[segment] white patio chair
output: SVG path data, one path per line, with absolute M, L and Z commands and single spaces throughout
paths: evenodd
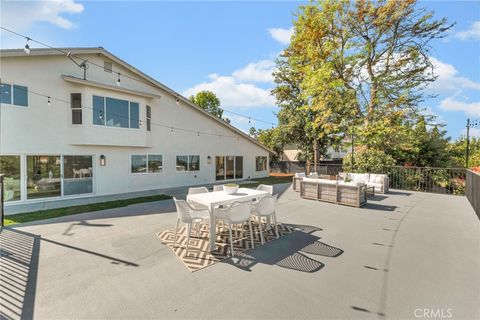
M 229 235 L 231 250 L 231 256 L 234 257 L 234 252 L 232 236 L 232 225 L 242 224 L 248 220 L 251 239 L 252 248 L 254 247 L 253 236 L 253 231 L 251 222 L 250 218 L 251 208 L 251 202 L 235 202 L 230 205 L 224 208 L 220 208 L 216 210 L 216 219 L 221 220 L 228 225 L 229 231 Z
M 264 244 L 264 238 L 262 228 L 262 217 L 273 217 L 275 228 L 275 232 L 278 240 L 279 237 L 276 214 L 275 212 L 277 199 L 278 195 L 268 196 L 261 199 L 256 203 L 252 204 L 252 214 L 258 218 L 259 223 L 259 227 L 262 245 Z
M 223 185 L 214 185 L 213 188 L 214 193 L 216 191 L 223 191 Z
M 184 200 L 179 200 L 174 197 L 174 199 L 178 215 L 177 220 L 175 231 L 173 247 L 175 247 L 176 243 L 178 227 L 180 222 L 184 223 L 187 227 L 187 239 L 186 252 L 188 253 L 189 242 L 191 231 L 192 224 L 195 224 L 204 220 L 208 220 L 210 218 L 209 211 L 204 209 L 198 209 L 193 207 L 188 203 Z M 198 228 L 196 234 L 198 235 Z
M 203 186 L 201 187 L 192 187 L 188 189 L 188 195 L 198 194 L 203 193 L 208 193 L 209 191 L 207 187 Z
M 203 193 L 207 193 L 210 191 L 204 186 L 200 187 L 192 187 L 188 189 L 188 195 L 199 194 Z M 204 209 L 202 210 L 208 209 L 206 206 L 190 201 L 187 200 L 187 201 L 190 205 L 196 209 Z
M 265 191 L 270 193 L 270 195 L 273 195 L 273 187 L 272 185 L 268 185 L 260 184 L 256 189 L 261 191 Z

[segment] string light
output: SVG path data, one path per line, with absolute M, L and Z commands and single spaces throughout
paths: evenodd
M 52 97 L 48 96 L 48 100 L 47 103 L 49 107 L 51 104 L 51 98 Z
M 197 136 L 200 136 L 200 134 L 201 133 L 197 132 Z
M 170 132 L 173 133 L 173 129 L 175 128 L 171 127 L 170 128 Z
M 71 58 L 76 58 L 82 60 L 82 62 L 80 65 L 85 71 L 88 66 L 87 64 L 87 60 L 79 56 L 58 48 L 49 45 L 45 43 L 14 31 L 4 27 L 0 26 L 0 29 L 9 32 L 18 36 L 26 39 L 27 43 L 24 50 L 26 54 L 30 54 L 30 48 L 28 43 L 31 41 L 43 46 L 62 53 Z M 235 112 L 231 111 L 227 109 L 223 109 L 224 112 L 230 113 L 249 120 L 249 124 L 251 124 L 251 121 L 261 122 L 269 125 L 272 121 L 267 121 L 260 119 L 251 117 Z M 120 86 L 120 75 L 130 79 L 144 84 L 151 85 L 152 82 L 141 79 L 117 72 L 118 77 L 117 80 L 117 85 Z M 104 69 L 104 65 L 101 65 L 92 61 L 88 61 L 88 63 L 98 68 Z M 180 102 L 179 95 L 172 90 L 171 93 L 176 95 L 177 97 L 176 102 L 178 106 Z
M 179 105 L 180 101 L 179 97 L 177 94 L 176 101 L 177 107 Z
M 32 40 L 28 37 L 24 37 L 26 38 L 26 43 L 24 49 L 24 51 L 26 54 L 30 54 L 31 50 L 30 51 L 29 41 Z
M 251 124 L 251 118 L 250 117 L 248 118 L 249 124 Z

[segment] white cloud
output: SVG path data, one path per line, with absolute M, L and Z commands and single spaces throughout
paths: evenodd
M 445 111 L 458 111 L 463 112 L 470 116 L 475 117 L 480 117 L 480 102 L 471 102 L 456 100 L 456 96 L 452 96 L 445 99 L 440 102 L 440 108 Z
M 480 129 L 476 128 L 470 128 L 469 133 L 470 137 L 480 138 Z M 461 133 L 462 136 L 466 136 L 466 128 L 462 130 Z
M 456 91 L 463 89 L 467 89 L 480 90 L 480 83 L 464 77 L 458 75 L 458 70 L 452 65 L 441 61 L 433 57 L 430 58 L 430 59 L 435 69 L 435 73 L 438 77 L 435 82 L 429 85 L 429 89 L 435 92 Z
M 274 61 L 270 60 L 262 60 L 258 62 L 250 63 L 243 68 L 235 71 L 232 75 L 237 79 L 242 81 L 263 82 L 273 82 L 273 77 L 272 73 L 274 69 L 275 65 Z
M 84 6 L 74 0 L 51 0 L 29 1 L 14 1 L 2 0 L 2 7 L 1 14 L 2 26 L 18 32 L 24 32 L 33 27 L 36 23 L 43 22 L 47 22 L 64 29 L 69 29 L 74 26 L 73 22 L 61 15 L 64 14 L 77 14 L 83 12 Z
M 293 27 L 292 27 L 288 29 L 280 28 L 269 28 L 268 31 L 273 38 L 280 43 L 284 45 L 286 45 L 290 43 L 291 36 L 292 36 L 294 31 Z
M 454 33 L 454 36 L 459 39 L 463 40 L 472 39 L 480 39 L 480 21 L 476 21 L 471 25 L 469 29 L 462 31 L 461 31 Z
M 209 81 L 201 83 L 184 91 L 182 95 L 187 96 L 193 95 L 200 91 L 209 90 L 215 93 L 221 101 L 222 105 L 228 108 L 229 106 L 238 107 L 271 107 L 275 106 L 275 101 L 274 97 L 270 95 L 270 90 L 260 88 L 252 84 L 240 82 L 233 76 L 223 76 L 216 74 L 209 74 Z

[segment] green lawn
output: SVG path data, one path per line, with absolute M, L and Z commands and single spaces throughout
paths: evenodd
M 105 202 L 74 206 L 62 208 L 51 209 L 19 214 L 5 216 L 4 222 L 5 226 L 21 223 L 52 218 L 88 212 L 96 211 L 113 208 L 124 207 L 129 205 L 148 202 L 170 199 L 172 198 L 167 195 L 161 194 L 159 195 L 112 201 Z
M 18 214 L 6 216 L 4 220 L 5 226 L 16 224 L 64 216 L 107 209 L 114 208 L 129 206 L 127 205 L 163 200 L 170 199 L 172 198 L 167 195 L 161 194 L 159 195 L 112 201 L 74 206 L 62 208 L 44 210 L 27 213 Z M 261 184 L 266 184 L 270 185 L 284 183 L 288 183 L 292 181 L 292 176 L 270 176 L 268 177 L 255 179 L 255 183 L 242 184 L 241 187 L 254 188 Z
M 251 179 L 256 181 L 255 183 L 241 184 L 241 187 L 252 188 L 256 187 L 260 184 L 264 184 L 271 185 L 275 184 L 288 183 L 292 182 L 292 177 L 290 176 L 268 176 L 270 177 L 260 178 L 252 178 L 254 179 Z

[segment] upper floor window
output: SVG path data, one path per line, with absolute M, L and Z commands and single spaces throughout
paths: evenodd
M 176 157 L 176 170 L 179 171 L 199 171 L 200 169 L 200 156 L 198 155 L 182 155 Z
M 82 124 L 82 105 L 81 94 L 79 93 L 72 93 L 71 96 L 71 102 L 72 120 L 72 124 Z
M 129 128 L 139 128 L 139 103 L 109 97 L 93 96 L 93 97 L 93 124 L 98 125 L 102 125 L 114 127 Z
M 14 105 L 28 107 L 28 87 L 12 84 L 14 85 L 4 83 L 0 83 L 0 102 L 6 104 L 12 104 Z
M 258 156 L 255 158 L 256 166 L 256 171 L 266 171 L 267 169 L 267 156 Z
M 147 105 L 146 108 L 146 127 L 147 131 L 151 131 L 151 107 Z

